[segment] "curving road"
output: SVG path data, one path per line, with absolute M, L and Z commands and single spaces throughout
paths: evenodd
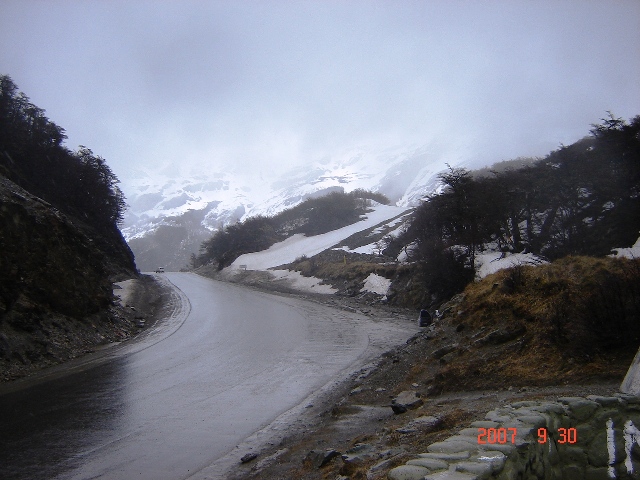
M 0 478 L 22 479 L 45 478 L 72 479 L 162 479 L 215 478 L 216 466 L 235 446 L 305 400 L 312 393 L 394 344 L 404 340 L 417 330 L 413 325 L 388 324 L 292 297 L 275 296 L 186 273 L 168 273 L 165 278 L 174 285 L 172 314 L 136 339 L 94 357 L 55 369 L 39 380 L 22 382 L 0 388 Z

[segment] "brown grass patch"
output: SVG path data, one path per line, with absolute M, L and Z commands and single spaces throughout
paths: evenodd
M 396 265 L 386 265 L 364 261 L 334 262 L 327 263 L 323 262 L 318 262 L 313 259 L 307 259 L 293 264 L 295 270 L 300 272 L 303 276 L 313 276 L 327 280 L 345 280 L 349 281 L 354 280 L 361 280 L 367 277 L 371 272 L 387 278 L 392 278 L 395 274 L 397 269 Z
M 447 318 L 450 323 L 464 321 L 468 351 L 443 367 L 438 383 L 448 389 L 479 389 L 520 385 L 542 386 L 572 382 L 596 382 L 604 380 L 622 379 L 640 342 L 640 260 L 580 257 L 569 257 L 537 267 L 519 266 L 498 272 L 466 288 L 463 300 Z M 509 332 L 524 332 L 509 339 Z

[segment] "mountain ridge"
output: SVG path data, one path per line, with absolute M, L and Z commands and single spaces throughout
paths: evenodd
M 161 172 L 141 171 L 139 177 L 130 183 L 127 189 L 130 207 L 125 217 L 123 234 L 134 252 L 138 266 L 144 271 L 163 266 L 170 270 L 178 270 L 188 264 L 190 256 L 199 252 L 200 244 L 221 228 L 257 215 L 271 216 L 298 205 L 305 200 L 333 192 L 350 192 L 357 189 L 365 189 L 384 194 L 397 206 L 408 208 L 414 206 L 426 195 L 436 190 L 438 182 L 437 174 L 445 167 L 446 159 L 428 152 L 428 146 L 416 149 L 369 152 L 362 150 L 354 150 L 337 159 L 324 159 L 306 167 L 296 167 L 268 180 L 259 174 L 246 177 L 229 172 L 210 172 L 171 178 Z M 460 164 L 460 155 L 453 154 L 449 160 L 453 163 Z

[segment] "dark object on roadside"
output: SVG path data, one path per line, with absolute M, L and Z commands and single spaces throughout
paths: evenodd
M 422 327 L 426 327 L 432 324 L 432 316 L 427 310 L 423 309 L 420 311 L 419 320 L 419 326 Z
M 254 453 L 248 453 L 241 457 L 241 463 L 247 463 L 257 458 L 258 454 Z

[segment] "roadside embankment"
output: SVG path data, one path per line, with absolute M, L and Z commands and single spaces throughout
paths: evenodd
M 618 394 L 614 396 L 562 397 L 554 402 L 526 401 L 515 402 L 488 412 L 483 420 L 472 422 L 469 428 L 461 429 L 458 434 L 428 446 L 425 452 L 388 472 L 388 480 L 479 480 L 520 478 L 562 480 L 637 478 L 640 471 L 640 456 L 636 447 L 640 434 L 636 425 L 640 425 L 638 409 L 640 398 L 632 395 Z
M 0 346 L 3 354 L 0 363 L 0 382 L 5 382 L 28 376 L 40 370 L 93 352 L 97 349 L 110 344 L 123 341 L 150 327 L 157 313 L 163 304 L 164 288 L 150 276 L 142 276 L 116 283 L 113 287 L 114 296 L 108 306 L 95 314 L 79 319 L 52 312 L 41 312 L 38 320 L 28 329 L 19 328 L 7 322 L 0 324 Z
M 291 429 L 287 440 L 257 454 L 256 458 L 238 466 L 235 478 L 288 478 L 323 479 L 327 478 L 382 479 L 394 468 L 424 453 L 431 453 L 428 446 L 441 442 L 467 428 L 473 422 L 486 420 L 487 412 L 499 411 L 516 402 L 558 402 L 570 409 L 574 403 L 562 403 L 563 398 L 592 396 L 613 399 L 637 349 L 635 329 L 624 329 L 637 313 L 637 262 L 576 257 L 538 267 L 519 266 L 499 272 L 469 286 L 465 292 L 441 306 L 433 324 L 401 346 L 384 354 L 373 367 L 351 377 L 329 398 L 310 406 L 301 429 Z M 366 308 L 371 316 L 391 307 L 377 303 L 367 304 L 364 298 L 326 295 L 313 297 L 338 303 L 346 300 L 356 310 Z M 566 472 L 552 463 L 554 475 L 574 471 L 586 472 L 587 464 L 566 463 L 571 469 Z M 398 408 L 399 398 L 416 397 L 404 408 Z M 612 418 L 619 429 L 624 414 L 622 410 Z M 579 432 L 586 445 L 597 440 Z M 610 402 L 597 411 L 612 413 Z M 551 427 L 574 428 L 572 423 L 560 423 Z M 589 466 L 602 470 L 602 465 L 595 460 Z M 605 322 L 615 312 L 617 323 Z M 460 479 L 472 473 L 455 471 Z M 616 471 L 621 470 L 620 459 L 616 456 Z M 572 455 L 572 449 L 561 455 Z

